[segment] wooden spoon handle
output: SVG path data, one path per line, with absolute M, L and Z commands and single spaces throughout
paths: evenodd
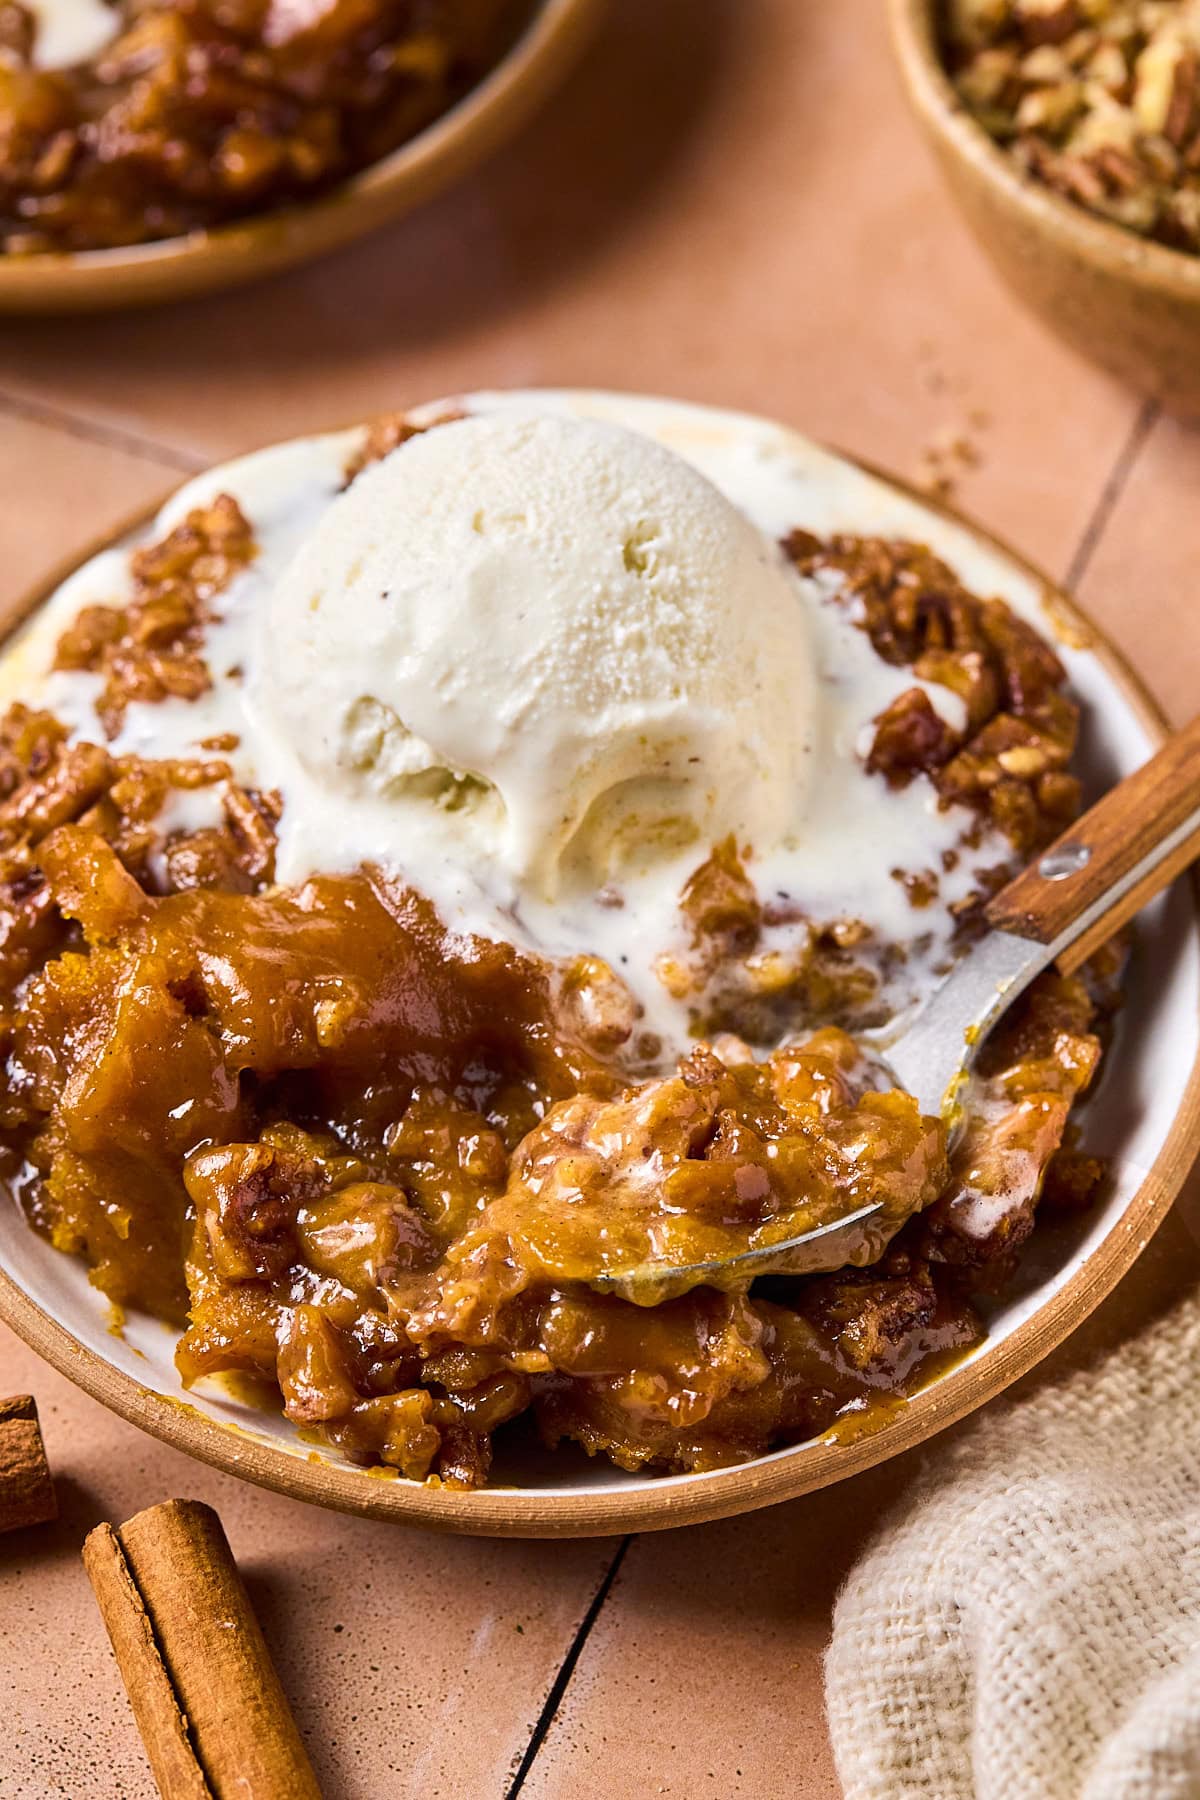
M 1200 716 L 1142 767 L 1114 788 L 1034 862 L 994 897 L 985 912 L 992 927 L 1056 948 L 1053 957 L 1064 972 L 1071 972 L 1200 855 Z

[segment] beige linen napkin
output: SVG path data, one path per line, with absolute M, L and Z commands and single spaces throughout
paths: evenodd
M 1200 1295 L 1193 1295 L 1162 1323 L 1097 1366 L 1006 1410 L 991 1409 L 949 1450 L 932 1451 L 915 1487 L 888 1517 L 839 1596 L 826 1666 L 827 1703 L 837 1765 L 847 1800 L 1197 1800 L 1200 1795 Z

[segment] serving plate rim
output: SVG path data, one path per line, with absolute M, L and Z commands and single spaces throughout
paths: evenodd
M 1124 1276 L 1165 1217 L 1200 1148 L 1200 1042 L 1178 1106 L 1151 1164 L 1124 1207 L 1067 1278 L 1009 1331 L 918 1390 L 881 1428 L 848 1441 L 831 1433 L 728 1468 L 672 1477 L 636 1477 L 620 1485 L 572 1490 L 494 1486 L 467 1493 L 371 1474 L 344 1462 L 215 1420 L 188 1403 L 148 1387 L 77 1339 L 66 1325 L 27 1295 L 0 1262 L 0 1316 L 34 1351 L 88 1394 L 133 1424 L 201 1461 L 280 1493 L 345 1512 L 472 1536 L 579 1537 L 658 1529 L 725 1518 L 791 1499 L 852 1476 L 917 1446 L 1003 1392 L 1072 1334 Z M 1161 709 L 1128 661 L 1079 603 L 997 534 L 869 461 L 833 446 L 817 446 L 968 533 L 1053 598 L 1056 617 L 1082 637 L 1153 743 L 1163 742 L 1170 729 Z M 7 612 L 0 635 L 2 648 L 80 566 L 148 525 L 179 482 L 157 500 L 58 565 Z M 1200 897 L 1192 886 L 1188 935 L 1200 936 Z

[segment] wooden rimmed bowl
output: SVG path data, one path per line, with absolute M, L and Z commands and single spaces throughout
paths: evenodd
M 393 152 L 318 199 L 180 237 L 130 247 L 60 254 L 0 257 L 0 314 L 57 314 L 111 310 L 192 297 L 279 272 L 337 248 L 413 210 L 479 163 L 522 125 L 565 76 L 585 46 L 607 0 L 540 0 L 524 29 L 494 68 L 447 112 Z
M 937 37 L 937 0 L 888 0 L 893 39 L 907 93 L 950 187 L 973 233 L 1011 288 L 1060 335 L 1085 355 L 1184 417 L 1200 418 L 1200 257 L 1159 244 L 1093 215 L 1026 174 L 965 110 L 944 68 Z
M 830 1484 L 910 1449 L 1004 1390 L 1069 1335 L 1116 1285 L 1161 1222 L 1200 1147 L 1200 927 L 1192 888 L 1179 883 L 1143 921 L 1127 986 L 1127 1000 L 1096 1099 L 1086 1113 L 1084 1144 L 1113 1162 L 1111 1192 L 1092 1212 L 1071 1221 L 1039 1223 L 1011 1288 L 990 1307 L 987 1341 L 897 1409 L 882 1428 L 867 1436 L 836 1432 L 718 1472 L 661 1478 L 628 1476 L 570 1449 L 495 1471 L 496 1485 L 475 1494 L 442 1490 L 355 1468 L 303 1442 L 282 1417 L 253 1410 L 222 1390 L 184 1394 L 173 1365 L 174 1331 L 134 1314 L 117 1333 L 81 1262 L 53 1250 L 0 1195 L 0 1316 L 56 1368 L 128 1420 L 204 1461 L 294 1497 L 361 1514 L 463 1533 L 539 1537 L 599 1535 L 710 1520 L 763 1507 Z M 807 496 L 801 523 L 819 532 L 881 533 L 925 540 L 977 591 L 998 594 L 1055 639 L 1085 713 L 1082 770 L 1092 796 L 1142 763 L 1166 735 L 1161 716 L 1119 654 L 1043 575 L 986 533 L 883 476 L 785 430 L 759 426 L 772 433 L 766 452 L 791 459 Z M 603 395 L 558 396 L 573 409 L 638 427 L 640 408 L 663 441 L 685 450 L 689 435 L 723 428 L 722 415 L 703 409 Z M 36 633 L 43 604 L 68 573 L 65 568 L 8 613 L 9 632 L 22 617 Z M 72 562 L 138 537 L 150 523 L 146 516 Z M 24 663 L 15 644 L 6 665 L 18 682 Z M 731 433 L 748 423 L 724 414 Z

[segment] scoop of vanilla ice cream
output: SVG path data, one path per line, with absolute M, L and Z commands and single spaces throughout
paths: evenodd
M 314 782 L 345 800 L 394 807 L 396 846 L 402 851 L 413 808 L 451 811 L 465 851 L 497 862 L 512 881 L 553 897 L 566 883 L 607 881 L 697 840 L 709 844 L 730 832 L 758 850 L 786 840 L 800 815 L 814 719 L 813 666 L 802 607 L 781 552 L 690 464 L 648 438 L 604 422 L 506 413 L 468 417 L 421 433 L 363 473 L 330 506 L 272 593 L 257 704 Z

